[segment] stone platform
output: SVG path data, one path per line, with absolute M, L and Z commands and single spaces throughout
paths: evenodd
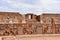
M 11 36 L 2 36 L 1 35 L 0 40 L 60 40 L 60 34 L 39 34 L 35 35 L 23 35 Z

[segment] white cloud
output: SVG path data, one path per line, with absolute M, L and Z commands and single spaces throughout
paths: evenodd
M 42 5 L 46 8 L 44 9 L 51 10 L 60 10 L 60 5 L 59 7 L 60 2 L 57 0 L 44 0 L 46 1 L 42 0 L 41 1 Z
M 7 7 L 5 9 L 3 8 L 0 8 L 0 9 L 7 10 L 6 9 L 7 8 L 8 11 L 18 11 L 22 13 L 32 12 L 38 14 L 36 13 L 40 14 L 42 12 L 55 12 L 56 10 L 56 12 L 60 10 L 60 5 L 59 7 L 60 1 L 56 0 L 36 0 L 38 1 L 34 0 L 33 0 L 34 4 L 25 3 L 26 1 L 27 0 L 2 0 L 10 5 L 6 6 Z M 31 1 L 30 0 L 30 2 L 31 2 Z M 10 8 L 9 9 L 9 7 L 10 7 Z M 25 1 L 25 2 L 24 2 L 24 1 Z
M 31 12 L 36 13 L 34 12 L 38 13 L 42 11 L 42 7 L 40 6 L 30 4 L 22 3 L 17 1 L 11 0 L 3 0 L 6 2 L 13 8 L 16 9 L 21 9 L 19 10 L 23 9 L 23 11 L 27 13 L 27 12 Z

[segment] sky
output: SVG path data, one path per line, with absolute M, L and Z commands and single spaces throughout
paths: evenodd
M 22 14 L 31 13 L 37 14 L 38 15 L 44 13 L 60 13 L 60 0 L 0 0 L 0 11 L 5 12 L 18 12 Z

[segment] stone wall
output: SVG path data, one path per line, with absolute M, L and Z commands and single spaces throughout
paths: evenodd
M 15 35 L 22 35 L 31 34 L 29 35 L 34 34 L 60 34 L 60 13 L 59 15 L 57 14 L 44 14 L 40 15 L 30 14 L 26 14 L 22 16 L 21 14 L 13 12 L 0 12 L 0 36 L 4 36 Z M 30 16 L 29 17 L 29 15 L 30 15 Z
M 0 36 L 4 36 L 13 35 L 17 35 L 30 34 L 38 34 L 42 33 L 42 27 L 41 26 L 36 24 L 36 25 L 32 23 L 30 24 L 26 23 L 24 24 L 0 24 Z M 39 30 L 40 30 L 40 31 L 39 32 Z
M 15 24 L 13 23 L 17 24 L 15 23 L 21 23 L 22 21 L 22 15 L 18 13 L 12 12 L 0 12 L 0 24 Z

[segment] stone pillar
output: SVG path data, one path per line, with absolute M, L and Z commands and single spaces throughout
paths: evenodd
M 26 19 L 24 14 L 23 17 L 22 23 L 26 23 Z

